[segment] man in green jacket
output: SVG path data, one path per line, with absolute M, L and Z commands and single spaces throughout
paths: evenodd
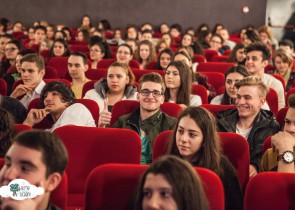
M 140 135 L 142 142 L 142 147 L 141 164 L 147 164 L 152 162 L 152 147 L 155 137 L 160 133 L 166 130 L 172 130 L 176 122 L 176 119 L 167 115 L 160 110 L 160 105 L 164 103 L 164 98 L 165 86 L 164 82 L 162 78 L 158 73 L 153 73 L 143 75 L 139 82 L 139 86 L 140 90 L 137 96 L 140 106 L 137 110 L 129 114 L 121 116 L 119 119 L 112 127 L 119 128 L 123 128 L 130 129 L 136 131 Z

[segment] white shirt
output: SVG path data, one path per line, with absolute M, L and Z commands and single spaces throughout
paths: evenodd
M 57 128 L 62 126 L 69 125 L 83 126 L 92 127 L 96 127 L 94 120 L 90 112 L 83 104 L 79 103 L 75 103 L 70 106 L 66 108 L 60 117 L 57 121 L 50 129 L 46 129 L 47 131 L 52 132 Z
M 190 106 L 198 106 L 202 105 L 202 100 L 200 96 L 196 95 L 190 95 Z M 169 100 L 169 102 L 173 103 L 177 103 L 175 101 Z
M 27 92 L 24 96 L 20 101 L 24 106 L 28 109 L 29 104 L 32 100 L 36 98 L 40 98 L 41 93 L 43 89 L 46 84 L 43 80 L 42 80 L 34 90 L 33 92 Z

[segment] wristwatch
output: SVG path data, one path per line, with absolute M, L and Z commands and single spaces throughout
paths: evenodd
M 291 151 L 286 151 L 283 153 L 278 155 L 277 157 L 277 161 L 283 160 L 285 163 L 289 164 L 294 162 L 294 153 Z

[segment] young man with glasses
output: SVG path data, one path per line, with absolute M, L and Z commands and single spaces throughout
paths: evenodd
M 141 164 L 147 164 L 152 162 L 152 147 L 155 137 L 160 133 L 164 131 L 173 129 L 176 121 L 176 119 L 167 115 L 160 110 L 160 105 L 164 103 L 164 98 L 165 86 L 164 82 L 162 78 L 158 73 L 153 73 L 143 75 L 139 81 L 140 90 L 137 96 L 137 100 L 140 102 L 140 107 L 136 110 L 130 114 L 124 115 L 119 118 L 119 120 L 111 127 L 130 129 L 135 131 L 140 135 L 142 142 Z

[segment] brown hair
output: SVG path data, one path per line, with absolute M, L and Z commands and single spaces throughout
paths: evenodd
M 129 83 L 127 84 L 132 85 L 133 85 L 135 81 L 135 77 L 131 69 L 128 64 L 118 62 L 117 60 L 116 62 L 112 63 L 108 69 L 110 69 L 112 67 L 121 67 L 129 78 Z
M 150 74 L 146 74 L 141 77 L 139 81 L 139 86 L 141 91 L 142 85 L 145 82 L 153 82 L 161 84 L 161 89 L 162 93 L 164 93 L 166 88 L 165 84 L 161 75 L 157 73 L 148 73 Z
M 35 54 L 31 53 L 33 54 L 28 54 L 23 57 L 20 61 L 21 64 L 25 62 L 36 63 L 36 64 L 38 68 L 38 72 L 40 72 L 40 71 L 45 69 L 45 67 L 44 60 L 42 56 L 38 54 Z

